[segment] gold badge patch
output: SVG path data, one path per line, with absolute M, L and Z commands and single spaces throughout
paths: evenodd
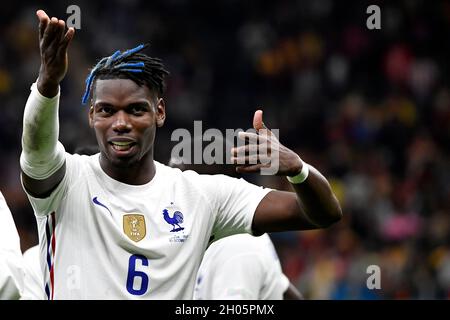
M 144 216 L 141 214 L 127 214 L 123 216 L 123 229 L 125 234 L 132 240 L 136 242 L 140 241 L 141 240 L 145 237 L 146 233 L 146 229 L 145 220 Z

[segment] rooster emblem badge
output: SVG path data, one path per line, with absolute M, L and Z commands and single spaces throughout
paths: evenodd
M 166 209 L 163 210 L 163 215 L 164 219 L 168 224 L 172 225 L 173 229 L 169 232 L 176 232 L 184 230 L 184 227 L 181 227 L 180 224 L 183 223 L 184 217 L 183 219 L 183 215 L 180 211 L 176 211 L 174 212 L 172 217 L 170 217 L 169 213 L 170 212 Z

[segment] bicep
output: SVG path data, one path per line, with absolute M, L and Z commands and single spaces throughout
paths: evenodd
M 295 230 L 310 230 L 320 228 L 309 220 L 304 210 L 295 193 L 282 191 L 273 190 L 266 195 L 261 201 L 257 207 L 253 218 L 252 229 L 255 235 L 261 234 L 267 232 L 271 232 Z
M 66 171 L 66 163 L 64 162 L 63 166 L 57 170 L 54 174 L 45 179 L 40 180 L 34 179 L 28 176 L 22 171 L 21 176 L 22 174 L 22 179 L 23 185 L 27 192 L 27 193 L 36 198 L 46 198 L 56 189 L 63 179 L 65 175 Z

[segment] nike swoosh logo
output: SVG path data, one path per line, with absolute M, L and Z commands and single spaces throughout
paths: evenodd
M 97 197 L 94 197 L 92 200 L 94 204 L 98 205 L 106 209 L 110 214 L 112 217 L 112 213 L 107 206 L 98 201 Z

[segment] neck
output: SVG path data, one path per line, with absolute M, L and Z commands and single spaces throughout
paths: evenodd
M 113 179 L 126 184 L 135 185 L 142 185 L 147 183 L 151 181 L 155 175 L 156 171 L 155 165 L 153 160 L 153 156 L 152 152 L 148 152 L 141 160 L 137 162 L 127 166 L 122 166 L 113 164 L 100 152 L 100 165 L 103 170 L 107 175 Z

